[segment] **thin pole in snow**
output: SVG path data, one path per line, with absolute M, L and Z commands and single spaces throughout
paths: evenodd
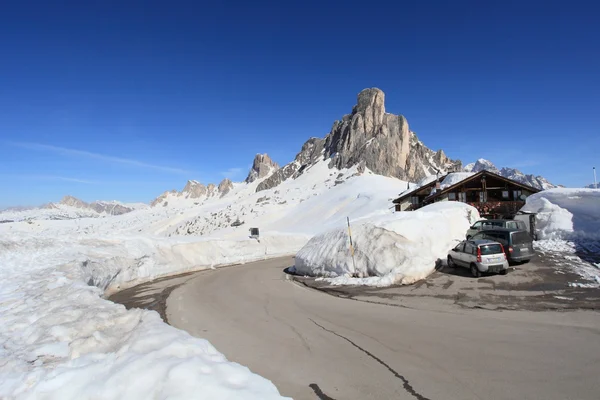
M 356 273 L 356 268 L 354 256 L 354 251 L 352 239 L 351 232 L 349 217 L 347 217 L 348 230 L 350 242 L 350 247 L 351 255 L 353 263 L 353 268 L 355 275 Z
M 596 177 L 596 169 L 597 168 L 593 167 L 594 181 L 594 188 L 597 189 L 598 189 L 598 187 Z

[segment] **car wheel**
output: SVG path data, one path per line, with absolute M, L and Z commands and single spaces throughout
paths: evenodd
M 447 261 L 448 267 L 451 268 L 455 268 L 456 266 L 456 265 L 453 260 L 451 256 L 448 256 Z
M 475 264 L 473 264 L 470 266 L 470 270 L 473 276 L 477 278 L 481 277 L 481 273 Z
M 507 275 L 508 271 L 508 269 L 503 269 L 505 270 L 501 270 L 500 273 L 502 275 Z

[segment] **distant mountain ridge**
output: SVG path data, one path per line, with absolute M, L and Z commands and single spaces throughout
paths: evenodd
M 559 187 L 550 182 L 545 178 L 541 176 L 535 176 L 531 174 L 525 174 L 517 169 L 504 167 L 499 170 L 491 161 L 481 158 L 476 161 L 476 162 L 468 164 L 464 167 L 464 172 L 478 172 L 485 170 L 492 172 L 507 178 L 541 190 L 544 190 Z
M 58 209 L 62 206 L 66 206 L 84 210 L 94 211 L 99 214 L 118 215 L 124 214 L 133 211 L 133 210 L 145 207 L 146 205 L 142 203 L 133 203 L 129 204 L 116 201 L 96 201 L 89 203 L 83 201 L 73 196 L 66 195 L 57 203 L 49 203 L 41 207 L 43 208 L 50 209 Z
M 167 206 L 170 200 L 175 199 L 196 199 L 200 200 L 212 197 L 224 197 L 233 187 L 233 183 L 230 179 L 226 178 L 220 182 L 218 186 L 211 183 L 206 186 L 200 182 L 195 180 L 188 180 L 183 190 L 179 192 L 176 190 L 166 191 L 151 202 L 150 206 L 154 207 L 158 205 Z

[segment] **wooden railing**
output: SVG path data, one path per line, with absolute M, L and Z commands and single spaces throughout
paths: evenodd
M 480 214 L 514 214 L 518 211 L 525 205 L 525 201 L 490 201 L 486 202 L 473 202 L 467 203 L 478 209 Z

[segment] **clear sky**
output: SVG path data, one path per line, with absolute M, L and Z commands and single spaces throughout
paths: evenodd
M 0 17 L 0 206 L 41 204 L 69 194 L 88 200 L 148 201 L 167 189 L 182 189 L 187 179 L 218 183 L 224 176 L 243 181 L 255 154 L 266 152 L 282 165 L 292 160 L 306 139 L 327 134 L 335 120 L 350 112 L 360 89 L 377 86 L 386 93 L 386 111 L 405 115 L 411 127 L 428 146 L 468 163 L 483 156 L 500 166 L 516 167 L 527 173 L 541 174 L 558 185 L 581 186 L 592 182 L 592 165 L 599 167 L 600 131 L 600 7 L 594 1 L 391 1 L 387 2 L 317 1 L 60 1 L 44 1 L 3 2 Z

